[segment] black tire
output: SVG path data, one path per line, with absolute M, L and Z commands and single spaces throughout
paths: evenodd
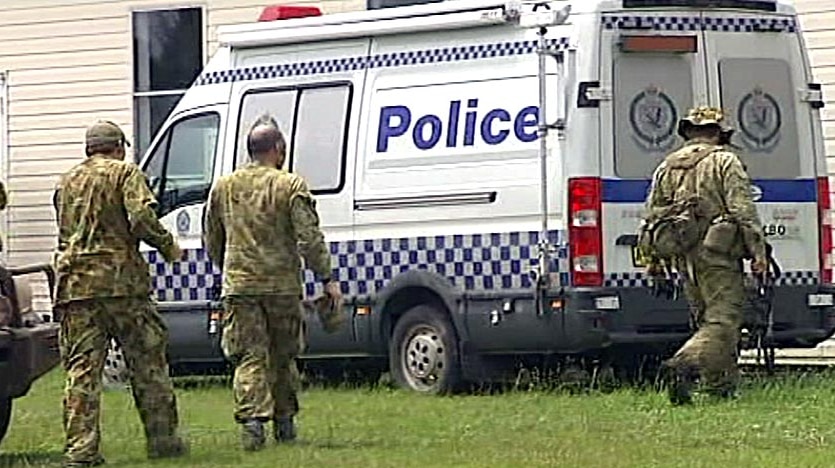
M 457 391 L 461 382 L 461 369 L 458 350 L 458 343 L 453 326 L 445 314 L 430 306 L 421 305 L 408 310 L 397 322 L 389 342 L 389 364 L 391 375 L 399 387 L 425 394 L 448 394 Z
M 0 444 L 6 434 L 6 433 L 10 423 L 12 414 L 12 401 L 10 398 L 0 397 Z

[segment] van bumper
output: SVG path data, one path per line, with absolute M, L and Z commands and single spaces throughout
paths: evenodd
M 773 309 L 774 324 L 773 329 L 773 335 L 778 347 L 785 348 L 811 348 L 830 338 L 835 332 L 835 306 L 810 306 L 809 302 L 812 297 L 835 299 L 835 285 L 811 285 L 809 286 L 781 286 L 776 288 Z M 751 317 L 754 317 L 756 312 L 749 306 L 746 310 L 746 323 L 750 322 Z
M 576 335 L 600 340 L 601 335 L 605 335 L 606 346 L 634 346 L 644 348 L 674 348 L 684 343 L 691 335 L 689 306 L 683 295 L 675 300 L 653 296 L 648 288 L 590 288 L 565 291 L 565 315 L 573 319 L 566 321 L 566 325 L 576 327 Z M 814 347 L 829 338 L 835 331 L 835 306 L 809 306 L 809 296 L 819 295 L 818 300 L 831 296 L 835 297 L 835 286 L 831 285 L 776 286 L 773 304 L 773 336 L 778 348 L 805 348 Z M 744 308 L 743 328 L 749 328 L 755 323 L 757 312 L 750 300 Z M 750 298 L 754 298 L 755 291 L 750 290 Z

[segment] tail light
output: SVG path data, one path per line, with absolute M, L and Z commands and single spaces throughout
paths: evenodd
M 833 247 L 832 225 L 831 212 L 831 204 L 828 177 L 819 177 L 817 180 L 818 202 L 820 229 L 819 255 L 820 265 L 821 282 L 826 283 L 831 283 L 833 279 L 832 251 Z
M 569 179 L 569 229 L 571 273 L 572 284 L 576 286 L 597 287 L 602 286 L 603 280 L 602 270 L 603 266 L 602 249 L 601 206 L 601 180 L 597 178 L 575 178 Z

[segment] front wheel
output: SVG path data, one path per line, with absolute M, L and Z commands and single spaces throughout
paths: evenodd
M 430 306 L 420 305 L 409 310 L 400 318 L 395 327 L 389 343 L 389 363 L 392 376 L 400 387 L 426 394 L 444 394 L 453 392 L 458 388 L 461 378 L 460 364 L 454 328 L 445 314 Z
M 4 397 L 0 397 L 0 443 L 6 434 L 8 428 L 11 420 L 12 410 L 12 399 Z

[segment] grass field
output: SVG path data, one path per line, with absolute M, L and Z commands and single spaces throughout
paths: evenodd
M 546 466 L 583 467 L 835 467 L 835 373 L 777 376 L 771 380 L 747 381 L 739 401 L 720 403 L 701 401 L 689 408 L 671 408 L 663 395 L 652 390 L 622 389 L 609 392 L 511 391 L 500 394 L 447 397 L 425 397 L 382 387 L 362 389 L 313 389 L 303 393 L 299 442 L 293 446 L 273 446 L 253 455 L 239 450 L 238 432 L 231 418 L 231 391 L 221 383 L 178 389 L 182 423 L 192 447 L 191 457 L 174 461 L 147 462 L 144 456 L 144 441 L 138 417 L 126 392 L 106 392 L 103 411 L 103 451 L 109 466 L 280 467 L 533 467 Z M 62 444 L 60 401 L 63 375 L 57 371 L 38 382 L 28 396 L 16 401 L 13 424 L 1 448 L 0 466 L 40 467 L 58 465 Z

